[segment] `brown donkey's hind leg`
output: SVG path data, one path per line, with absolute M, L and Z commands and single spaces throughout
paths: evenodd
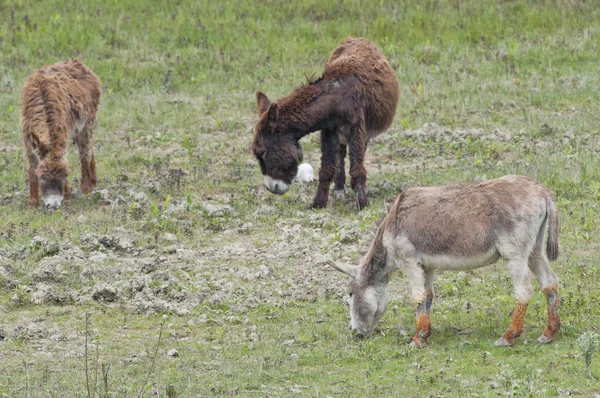
M 366 151 L 367 142 L 366 141 L 366 133 L 364 123 L 364 119 L 358 125 L 353 127 L 349 140 L 350 167 L 351 185 L 357 196 L 359 211 L 370 204 L 369 203 L 366 193 L 366 187 L 367 173 L 364 164 L 364 159 Z
M 342 196 L 345 188 L 346 175 L 345 174 L 345 159 L 347 151 L 347 146 L 344 144 L 340 144 L 338 152 L 337 163 L 337 167 L 334 182 L 334 190 L 336 194 Z
M 327 206 L 329 195 L 330 185 L 334 178 L 336 170 L 336 152 L 339 146 L 338 138 L 335 131 L 327 130 L 321 130 L 321 150 L 322 154 L 321 159 L 321 167 L 319 171 L 319 184 L 316 196 L 315 196 L 312 207 L 315 208 L 323 208 Z

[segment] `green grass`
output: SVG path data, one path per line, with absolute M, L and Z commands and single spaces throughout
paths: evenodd
M 600 143 L 599 4 L 584 0 L 440 1 L 170 1 L 7 1 L 0 3 L 0 263 L 9 279 L 0 272 L 0 327 L 8 336 L 0 342 L 0 396 L 87 396 L 84 366 L 85 313 L 91 313 L 89 375 L 93 378 L 98 346 L 98 368 L 110 366 L 106 388 L 98 376 L 98 396 L 136 396 L 148 374 L 163 314 L 168 314 L 156 364 L 142 396 L 165 395 L 169 385 L 181 396 L 539 396 L 590 395 L 600 391 L 600 382 L 590 379 L 576 338 L 586 331 L 600 332 L 600 204 Z M 536 290 L 526 318 L 524 334 L 511 350 L 491 346 L 508 325 L 513 302 L 512 287 L 503 264 L 462 274 L 446 273 L 437 276 L 431 344 L 423 350 L 410 350 L 407 343 L 415 325 L 406 280 L 400 273 L 391 281 L 391 305 L 371 339 L 357 340 L 347 331 L 344 279 L 322 268 L 325 258 L 355 262 L 367 247 L 386 207 L 403 186 L 470 181 L 514 173 L 536 178 L 557 193 L 561 220 L 561 255 L 552 266 L 561 280 L 562 330 L 554 344 L 540 347 L 534 342 L 545 326 L 544 296 Z M 401 96 L 392 129 L 372 142 L 367 156 L 371 207 L 358 214 L 351 199 L 332 201 L 325 211 L 307 210 L 317 185 L 295 186 L 284 196 L 271 195 L 262 188 L 262 176 L 249 150 L 256 115 L 255 90 L 263 89 L 272 99 L 285 94 L 313 73 L 319 75 L 332 49 L 347 36 L 363 36 L 379 44 L 398 74 Z M 97 73 L 104 84 L 95 142 L 99 181 L 96 193 L 78 196 L 79 174 L 76 151 L 69 152 L 75 198 L 54 214 L 28 208 L 24 158 L 19 127 L 20 90 L 25 78 L 40 67 L 70 57 L 78 57 Z M 111 304 L 92 299 L 97 282 L 114 284 L 119 298 Z M 320 155 L 317 133 L 302 140 L 306 160 L 317 169 Z M 431 122 L 449 129 L 446 135 L 420 137 L 407 133 Z M 116 250 L 88 238 L 103 235 L 131 243 Z M 53 289 L 53 302 L 35 304 L 36 294 L 44 283 Z M 597 353 L 590 366 L 591 374 L 600 379 L 600 358 Z M 512 134 L 508 141 L 488 137 L 496 130 Z M 480 128 L 484 137 L 456 133 Z M 270 267 L 269 276 L 253 276 L 262 267 Z M 177 359 L 165 355 L 171 347 L 180 351 Z M 45 238 L 47 244 L 31 244 L 34 236 Z M 177 242 L 167 240 L 165 233 L 176 234 Z M 40 274 L 50 266 L 51 280 Z M 224 208 L 217 213 L 207 203 Z

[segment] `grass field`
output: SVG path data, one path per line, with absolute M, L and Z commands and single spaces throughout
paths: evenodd
M 589 398 L 600 391 L 600 353 L 594 356 L 588 373 L 578 339 L 583 332 L 600 333 L 600 68 L 600 3 L 588 0 L 436 1 L 316 1 L 65 1 L 1 0 L 0 9 L 0 397 L 136 397 L 257 396 L 539 397 L 576 395 Z M 561 255 L 552 265 L 560 280 L 562 331 L 552 345 L 535 344 L 546 323 L 545 297 L 537 288 L 525 319 L 525 331 L 513 349 L 491 346 L 508 325 L 514 301 L 510 279 L 503 262 L 481 270 L 437 275 L 432 337 L 427 349 L 409 349 L 415 323 L 406 280 L 399 272 L 390 284 L 390 307 L 371 338 L 355 339 L 347 329 L 346 280 L 326 267 L 327 259 L 358 262 L 395 195 L 407 186 L 443 184 L 498 177 L 512 172 L 534 177 L 557 193 L 561 222 Z M 283 196 L 270 195 L 249 149 L 256 116 L 255 91 L 261 89 L 274 99 L 302 83 L 305 75 L 320 74 L 331 50 L 347 36 L 364 36 L 378 44 L 398 74 L 401 95 L 393 127 L 370 144 L 367 160 L 370 207 L 359 213 L 352 199 L 331 200 L 327 210 L 308 210 L 317 184 L 295 185 Z M 55 213 L 29 208 L 19 121 L 20 91 L 25 78 L 41 66 L 75 56 L 96 72 L 104 84 L 95 142 L 99 181 L 94 193 L 80 196 L 76 150 L 69 150 L 74 198 Z M 306 160 L 318 169 L 320 156 L 318 133 L 301 140 Z

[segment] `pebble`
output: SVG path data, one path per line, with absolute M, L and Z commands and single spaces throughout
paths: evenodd
M 179 357 L 179 353 L 174 347 L 167 352 L 167 356 L 175 358 Z

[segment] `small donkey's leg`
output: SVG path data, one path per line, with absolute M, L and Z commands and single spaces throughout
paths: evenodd
M 75 141 L 78 147 L 79 155 L 81 166 L 81 185 L 82 193 L 86 194 L 92 191 L 93 188 L 96 184 L 96 170 L 92 142 L 93 132 L 95 121 L 92 120 L 87 122 L 81 132 L 77 136 Z
M 319 184 L 316 196 L 315 196 L 312 207 L 315 208 L 323 208 L 327 206 L 329 195 L 330 187 L 335 175 L 336 169 L 336 152 L 339 146 L 338 136 L 336 132 L 331 130 L 321 130 L 321 150 L 322 154 L 321 159 L 321 167 L 319 171 Z
M 64 200 L 70 200 L 70 196 L 71 192 L 69 183 L 68 178 L 67 178 L 65 182 L 65 187 L 63 197 Z
M 28 182 L 30 191 L 30 195 L 29 204 L 32 206 L 38 206 L 40 200 L 39 183 L 36 171 L 39 163 L 37 155 L 32 152 L 30 148 L 26 149 L 27 154 L 27 158 L 29 163 L 28 174 Z
M 507 265 L 514 285 L 514 291 L 516 298 L 516 302 L 511 323 L 508 330 L 493 344 L 497 346 L 513 346 L 513 340 L 521 335 L 523 328 L 524 317 L 532 294 L 532 285 L 526 260 L 520 259 L 512 259 L 507 261 Z
M 554 340 L 555 335 L 560 329 L 561 323 L 558 311 L 559 306 L 558 287 L 558 279 L 550 267 L 550 265 L 543 251 L 543 242 L 540 250 L 534 249 L 534 252 L 530 255 L 529 262 L 529 267 L 539 282 L 542 290 L 546 296 L 548 309 L 548 326 L 537 340 L 541 343 L 548 343 Z
M 337 168 L 334 181 L 334 193 L 336 197 L 344 198 L 344 193 L 346 177 L 345 172 L 345 159 L 347 151 L 347 146 L 344 144 L 340 144 L 338 152 L 337 163 Z
M 349 139 L 350 168 L 351 184 L 352 188 L 356 192 L 359 209 L 360 210 L 369 205 L 369 202 L 366 193 L 366 186 L 367 174 L 364 162 L 367 146 L 366 133 L 363 119 L 358 125 L 353 127 Z

